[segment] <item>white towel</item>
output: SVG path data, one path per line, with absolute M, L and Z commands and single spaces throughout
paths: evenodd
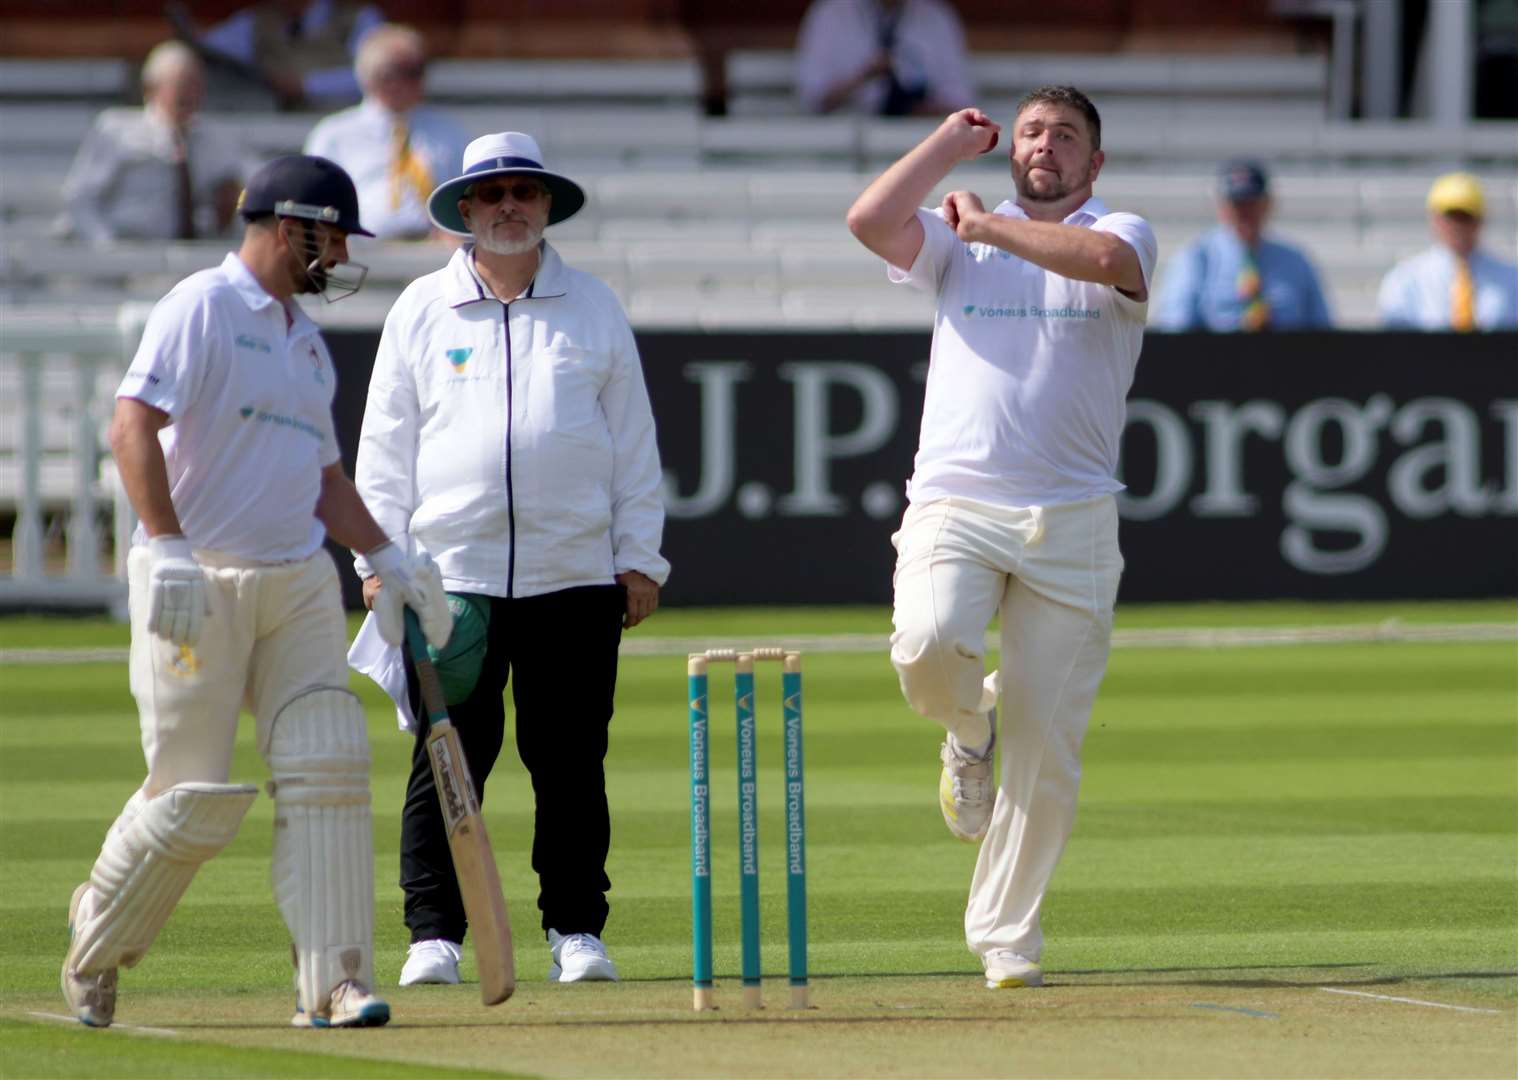
M 347 660 L 350 667 L 374 680 L 395 703 L 399 728 L 406 731 L 415 732 L 419 724 L 409 705 L 403 655 L 400 647 L 388 644 L 380 635 L 375 615 L 371 611 L 366 617 L 347 655 Z

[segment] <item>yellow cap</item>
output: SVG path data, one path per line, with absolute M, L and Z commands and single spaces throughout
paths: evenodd
M 1428 193 L 1426 205 L 1431 212 L 1438 213 L 1461 212 L 1479 219 L 1484 217 L 1484 195 L 1480 182 L 1469 173 L 1457 172 L 1443 175 L 1434 182 Z

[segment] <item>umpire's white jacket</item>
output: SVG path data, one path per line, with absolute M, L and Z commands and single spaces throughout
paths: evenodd
M 659 552 L 663 523 L 659 462 L 653 417 L 633 335 L 618 300 L 600 280 L 565 266 L 555 250 L 544 242 L 540 269 L 524 295 L 503 304 L 476 277 L 469 247 L 458 250 L 443 269 L 415 280 L 400 296 L 386 320 L 371 378 L 356 467 L 356 483 L 365 503 L 388 536 L 408 533 L 437 560 L 448 590 L 520 598 L 572 587 L 613 583 L 614 575 L 635 569 L 662 585 L 670 568 Z

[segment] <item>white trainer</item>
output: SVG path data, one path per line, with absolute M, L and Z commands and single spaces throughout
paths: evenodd
M 1010 950 L 1001 949 L 988 952 L 982 959 L 985 966 L 987 989 L 1009 989 L 1038 987 L 1042 985 L 1042 973 L 1038 964 Z
M 459 966 L 461 954 L 460 944 L 444 939 L 428 939 L 411 944 L 399 978 L 399 986 L 407 986 L 421 984 L 460 984 Z
M 951 734 L 941 746 L 940 805 L 947 827 L 955 837 L 968 842 L 978 842 L 986 835 L 993 807 L 995 787 L 992 775 L 992 763 L 995 740 L 994 733 L 983 756 L 967 754 Z M 993 712 L 992 731 L 996 727 Z
M 389 1005 L 369 992 L 361 983 L 355 980 L 345 980 L 333 990 L 327 1011 L 311 1014 L 307 1013 L 297 1000 L 296 1012 L 291 1021 L 291 1026 L 318 1028 L 377 1027 L 388 1023 L 391 1014 Z
M 617 969 L 607 954 L 604 944 L 596 935 L 585 933 L 562 935 L 555 930 L 549 930 L 548 939 L 553 959 L 548 974 L 549 981 L 560 982 L 599 981 L 618 981 Z
M 105 1028 L 113 1022 L 116 1000 L 118 968 L 92 975 L 80 975 L 73 967 L 73 947 L 74 931 L 81 904 L 91 885 L 87 882 L 77 887 L 71 898 L 69 913 L 69 927 L 70 943 L 63 963 L 61 975 L 61 988 L 68 1005 L 77 1019 L 87 1026 Z

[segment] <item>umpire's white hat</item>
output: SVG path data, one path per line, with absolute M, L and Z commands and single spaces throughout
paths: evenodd
M 430 218 L 440 229 L 460 235 L 472 235 L 458 210 L 458 202 L 470 187 L 486 177 L 501 175 L 531 175 L 542 181 L 551 193 L 552 201 L 547 224 L 551 225 L 565 220 L 580 210 L 586 201 L 582 186 L 567 177 L 546 168 L 537 141 L 528 135 L 518 132 L 502 132 L 479 137 L 468 145 L 464 153 L 462 174 L 438 186 L 429 197 L 427 205 Z

